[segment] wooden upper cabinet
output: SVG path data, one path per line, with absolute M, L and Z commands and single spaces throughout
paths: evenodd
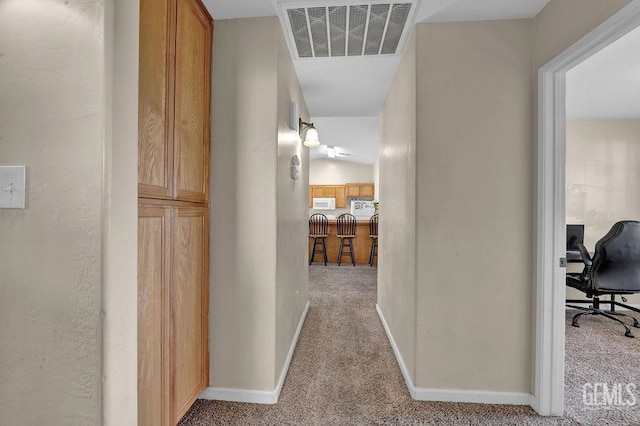
M 209 197 L 210 101 L 211 49 L 213 23 L 204 6 L 197 0 L 142 0 L 141 5 L 140 33 L 138 179 L 138 197 L 206 203 Z
M 139 74 L 138 146 L 139 150 L 138 167 L 139 197 L 158 198 L 171 198 L 172 194 L 173 155 L 172 144 L 173 90 L 173 76 L 170 72 L 175 41 L 174 34 L 170 29 L 175 16 L 175 10 L 172 0 L 140 1 Z
M 203 9 L 200 3 L 194 0 L 178 0 L 177 9 L 176 54 L 175 77 L 176 81 L 175 100 L 174 150 L 175 198 L 183 201 L 208 202 L 209 182 L 208 177 L 210 144 L 209 123 L 212 25 L 210 17 Z
M 346 197 L 374 197 L 374 183 L 348 183 L 345 185 L 346 189 Z
M 311 208 L 313 198 L 335 198 L 336 208 L 347 208 L 347 197 L 374 197 L 374 183 L 365 183 L 363 184 L 329 185 L 309 185 L 309 208 Z
M 336 200 L 336 208 L 345 208 L 347 207 L 346 202 L 346 187 L 344 186 L 336 186 L 336 192 L 335 196 Z
M 324 189 L 324 197 L 327 198 L 336 198 L 336 187 L 334 186 L 325 186 Z
M 360 187 L 360 196 L 363 197 L 374 197 L 375 192 L 374 191 L 374 184 L 372 183 L 370 184 L 361 184 Z
M 312 194 L 312 198 L 322 198 L 325 196 L 324 193 L 324 186 L 316 185 L 315 185 L 311 188 Z
M 360 195 L 360 185 L 358 184 L 347 184 L 345 185 L 346 189 L 346 196 L 349 197 L 359 197 Z

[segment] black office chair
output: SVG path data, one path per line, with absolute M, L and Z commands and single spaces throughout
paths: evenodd
M 578 245 L 585 266 L 582 273 L 566 273 L 566 284 L 585 293 L 587 297 L 592 299 L 592 306 L 588 308 L 567 304 L 567 306 L 583 311 L 573 316 L 572 325 L 579 328 L 578 319 L 586 315 L 601 315 L 624 325 L 626 337 L 634 337 L 630 330 L 629 326 L 615 316 L 633 319 L 633 327 L 640 328 L 638 321 L 632 316 L 615 311 L 615 306 L 620 306 L 635 312 L 640 312 L 637 308 L 615 301 L 615 296 L 629 294 L 640 293 L 640 221 L 622 221 L 616 223 L 606 235 L 596 243 L 593 259 L 582 243 Z M 599 296 L 608 295 L 612 298 L 601 303 L 611 304 L 611 311 L 601 310 Z M 578 300 L 566 300 L 570 302 L 583 302 Z M 628 301 L 622 296 L 623 302 Z

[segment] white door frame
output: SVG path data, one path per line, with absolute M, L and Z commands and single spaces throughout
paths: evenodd
M 541 68 L 538 72 L 538 130 L 538 154 L 537 241 L 537 293 L 535 359 L 535 386 L 532 407 L 541 415 L 563 415 L 564 409 L 565 269 L 560 266 L 560 258 L 565 256 L 566 233 L 565 228 L 565 161 L 566 153 L 565 78 L 566 72 L 630 31 L 640 26 L 640 0 L 633 0 L 617 13 Z

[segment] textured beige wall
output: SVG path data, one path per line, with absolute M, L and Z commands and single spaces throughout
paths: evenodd
M 537 69 L 627 4 L 628 0 L 605 2 L 597 0 L 552 0 L 536 19 L 417 25 L 417 47 L 408 44 L 381 117 L 380 179 L 381 229 L 378 303 L 382 309 L 416 387 L 523 392 L 532 392 L 532 372 L 535 329 L 535 288 L 536 136 Z M 417 144 L 411 145 L 403 135 L 408 128 L 417 133 Z M 417 99 L 410 88 L 397 101 L 396 94 L 403 85 L 417 90 Z M 417 61 L 417 75 L 405 68 L 407 60 Z M 405 168 L 391 160 L 405 156 Z M 417 127 L 408 120 L 406 116 L 417 116 Z M 393 192 L 401 188 L 417 195 Z M 405 219 L 415 212 L 414 223 Z M 417 244 L 415 259 L 410 254 Z M 417 111 L 409 106 L 417 101 Z M 446 306 L 446 312 L 433 307 Z M 408 228 L 407 235 L 397 233 Z M 410 347 L 415 341 L 415 355 Z M 415 358 L 415 374 L 411 369 Z
M 278 95 L 277 106 L 278 114 L 277 129 L 277 220 L 276 337 L 276 359 L 275 376 L 276 383 L 279 378 L 308 298 L 308 219 L 309 149 L 303 147 L 297 132 L 289 128 L 290 105 L 291 101 L 296 101 L 300 115 L 308 120 L 309 115 L 295 71 L 289 50 L 278 21 L 274 23 L 278 30 Z M 300 178 L 296 180 L 291 179 L 291 160 L 293 155 L 298 155 L 301 161 Z
M 435 24 L 418 24 L 417 29 L 418 70 L 417 97 L 417 306 L 416 383 L 418 387 L 519 392 L 530 392 L 531 333 L 531 309 L 529 301 L 533 265 L 530 238 L 533 219 L 531 212 L 533 165 L 529 157 L 532 140 L 532 75 L 531 20 L 495 21 Z M 433 307 L 447 306 L 444 311 Z
M 102 424 L 106 426 L 137 425 L 137 206 L 137 183 L 138 67 L 139 1 L 117 0 L 109 3 L 105 28 L 107 68 L 107 119 L 105 145 L 103 247 L 103 367 L 102 371 L 103 391 Z
M 105 115 L 104 1 L 3 0 L 0 4 L 0 143 L 0 165 L 27 165 L 27 210 L 0 210 L 0 377 L 0 420 L 7 425 L 85 425 L 101 423 L 101 231 L 102 180 Z
M 309 170 L 309 181 L 311 185 L 335 184 L 339 185 L 347 183 L 369 183 L 374 181 L 374 169 L 373 165 L 351 162 L 326 158 L 328 159 L 316 159 L 310 161 Z
M 566 145 L 567 149 L 566 166 L 566 223 L 578 223 L 585 224 L 585 246 L 592 251 L 596 242 L 606 234 L 614 223 L 620 220 L 640 220 L 640 119 L 622 119 L 618 120 L 576 120 L 567 122 Z M 575 290 L 567 287 L 567 296 L 573 298 L 585 295 Z M 640 295 L 629 297 L 630 303 L 640 304 Z
M 308 113 L 278 19 L 274 17 L 216 21 L 214 31 L 212 101 L 212 122 L 211 283 L 210 322 L 211 386 L 269 391 L 274 390 L 307 299 L 307 231 L 308 151 L 302 149 L 295 131 L 288 129 L 290 100 L 297 100 L 300 112 L 308 118 Z M 299 153 L 302 161 L 301 179 L 294 182 L 290 177 L 290 163 L 293 153 Z
M 210 299 L 210 386 L 273 391 L 275 385 L 276 255 L 276 189 L 277 139 L 278 29 L 275 18 L 216 20 L 214 32 L 212 84 L 211 252 Z
M 387 322 L 411 378 L 415 383 L 416 307 L 416 127 L 416 37 L 414 32 L 407 42 L 402 59 L 380 116 L 379 172 L 380 176 L 379 200 L 380 204 L 378 286 L 378 297 L 377 302 Z
M 534 63 L 538 69 L 565 50 L 570 46 L 629 3 L 629 0 L 551 0 L 547 5 L 534 19 L 534 28 L 535 38 L 534 49 L 535 55 Z

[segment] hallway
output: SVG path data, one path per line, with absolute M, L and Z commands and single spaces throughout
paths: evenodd
M 376 269 L 368 266 L 333 266 L 313 265 L 309 267 L 309 291 L 310 307 L 277 405 L 267 405 L 198 400 L 179 425 L 199 426 L 219 424 L 240 425 L 343 425 L 366 424 L 448 424 L 465 425 L 520 424 L 541 425 L 576 424 L 567 419 L 538 417 L 530 407 L 426 402 L 412 401 L 393 353 L 376 312 Z

